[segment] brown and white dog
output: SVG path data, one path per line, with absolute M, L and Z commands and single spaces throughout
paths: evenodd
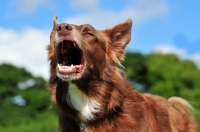
M 196 124 L 189 114 L 192 107 L 188 102 L 181 98 L 177 97 L 173 97 L 167 100 L 161 97 L 148 94 L 141 94 L 134 90 L 132 90 L 132 85 L 127 81 L 125 76 L 121 69 L 121 62 L 124 58 L 124 50 L 131 37 L 132 20 L 131 19 L 119 24 L 101 31 L 96 29 L 88 24 L 78 26 L 76 25 L 64 23 L 60 24 L 57 21 L 57 16 L 55 16 L 53 29 L 50 36 L 50 43 L 48 46 L 48 59 L 50 62 L 50 72 L 49 87 L 51 94 L 51 98 L 58 111 L 60 131 L 63 132 L 195 132 L 196 128 Z

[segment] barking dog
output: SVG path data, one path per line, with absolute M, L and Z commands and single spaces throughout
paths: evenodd
M 148 94 L 141 94 L 131 88 L 131 86 L 127 81 L 125 76 L 121 69 L 121 62 L 124 58 L 124 50 L 131 37 L 132 20 L 131 19 L 119 24 L 101 31 L 96 29 L 88 24 L 78 26 L 76 25 L 64 23 L 59 24 L 55 15 L 53 29 L 50 36 L 50 43 L 48 47 L 48 59 L 50 62 L 50 72 L 49 87 L 51 94 L 51 98 L 58 111 L 60 131 L 63 132 L 195 132 L 196 128 L 195 122 L 189 115 L 192 108 L 188 102 L 181 98 L 173 97 L 167 100 L 161 97 Z

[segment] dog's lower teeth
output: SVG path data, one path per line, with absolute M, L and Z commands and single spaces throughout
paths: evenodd
M 73 68 L 73 64 L 72 64 L 69 69 L 72 70 Z
M 61 69 L 63 68 L 58 64 L 57 65 L 59 69 Z

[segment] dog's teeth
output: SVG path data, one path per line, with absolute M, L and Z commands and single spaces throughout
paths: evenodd
M 57 63 L 58 69 L 62 69 L 62 67 L 58 64 Z
M 63 64 L 64 65 L 68 65 L 68 61 L 63 61 L 62 65 Z
M 72 70 L 73 69 L 73 65 L 72 63 L 69 69 Z
M 74 43 L 73 41 L 74 47 L 76 47 L 75 41 Z

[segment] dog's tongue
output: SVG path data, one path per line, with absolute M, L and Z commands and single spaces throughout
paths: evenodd
M 63 66 L 62 64 L 58 64 L 57 66 L 58 68 L 58 72 L 62 74 L 67 74 L 80 73 L 83 69 L 83 65 L 78 65 L 72 66 L 74 65 L 68 66 Z

